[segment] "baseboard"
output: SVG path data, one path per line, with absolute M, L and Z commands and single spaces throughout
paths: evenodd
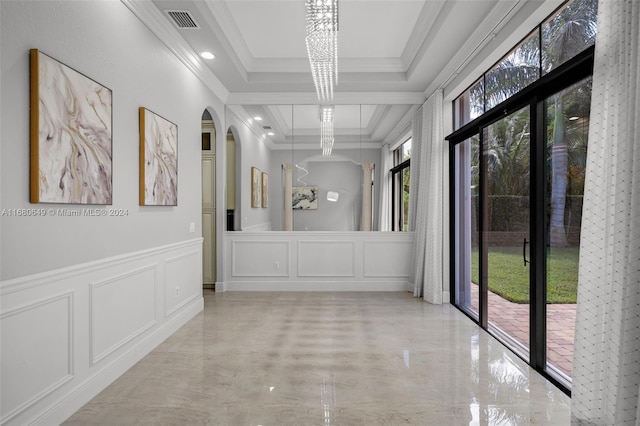
M 224 283 L 223 291 L 314 291 L 318 292 L 327 291 L 385 291 L 405 291 L 407 287 L 407 282 L 363 281 L 233 281 Z
M 135 346 L 123 353 L 117 358 L 85 380 L 53 406 L 31 423 L 37 425 L 44 425 L 60 424 L 83 406 L 144 357 L 201 311 L 204 307 L 204 299 L 200 297 L 194 300 L 168 321 L 142 340 Z

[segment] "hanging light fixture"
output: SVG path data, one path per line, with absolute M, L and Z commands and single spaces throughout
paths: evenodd
M 321 107 L 320 113 L 321 131 L 321 141 L 322 155 L 327 156 L 331 155 L 332 150 L 334 142 L 334 107 L 325 105 Z
M 338 0 L 306 0 L 306 45 L 312 74 L 318 97 L 321 103 L 332 102 L 333 96 L 333 86 L 338 84 L 337 38 L 338 26 Z

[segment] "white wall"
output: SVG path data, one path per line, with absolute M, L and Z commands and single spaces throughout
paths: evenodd
M 113 90 L 113 208 L 127 211 L 124 217 L 21 217 L 6 215 L 0 216 L 0 274 L 1 378 L 0 424 L 57 424 L 66 418 L 202 309 L 202 274 L 200 147 L 202 111 L 208 106 L 219 126 L 225 111 L 220 101 L 119 1 L 66 2 L 1 1 L 0 6 L 1 110 L 0 209 L 26 209 L 39 206 L 29 204 L 29 49 L 36 48 Z M 178 124 L 178 207 L 138 207 L 138 109 L 141 105 Z M 73 210 L 83 207 L 76 205 L 45 205 L 54 209 Z M 195 224 L 195 232 L 189 232 L 189 223 Z
M 205 86 L 188 70 L 173 55 L 122 3 L 113 1 L 81 2 L 56 2 L 2 1 L 1 50 L 2 64 L 1 195 L 1 208 L 14 209 L 35 207 L 28 202 L 29 186 L 29 49 L 36 48 L 97 81 L 113 91 L 113 208 L 126 209 L 128 213 L 125 217 L 1 217 L 2 234 L 1 279 L 8 279 L 189 239 L 200 235 L 200 179 L 198 163 L 200 156 L 200 121 L 204 107 L 213 106 L 223 111 L 219 102 Z M 178 124 L 178 207 L 138 207 L 138 109 L 141 105 Z M 189 233 L 189 223 L 196 223 L 195 233 Z M 75 208 L 79 206 L 47 205 L 47 207 Z

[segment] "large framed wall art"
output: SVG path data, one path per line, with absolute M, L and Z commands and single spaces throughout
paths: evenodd
M 106 87 L 36 49 L 30 49 L 30 203 L 54 203 L 112 205 L 112 91 Z
M 141 106 L 139 112 L 140 137 L 139 158 L 140 163 L 139 176 L 139 205 L 144 206 L 177 206 L 177 154 L 178 132 L 177 125 Z

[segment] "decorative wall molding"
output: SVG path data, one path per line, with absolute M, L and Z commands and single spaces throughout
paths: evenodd
M 2 409 L 9 411 L 0 416 L 0 424 L 4 424 L 48 395 L 53 393 L 74 378 L 74 370 L 73 291 L 69 291 L 64 293 L 41 299 L 4 312 L 0 316 L 0 324 L 2 324 L 3 356 L 1 404 Z M 66 303 L 66 323 L 65 328 L 67 342 L 65 346 L 66 354 L 55 363 L 59 366 L 64 366 L 62 373 L 56 376 L 56 369 L 51 369 L 47 375 L 42 375 L 42 362 L 41 357 L 54 351 L 54 347 L 43 345 L 37 353 L 20 354 L 20 346 L 28 344 L 24 337 L 19 335 L 18 327 L 26 323 L 31 324 L 31 331 L 35 327 L 39 328 L 42 333 L 54 336 L 56 325 L 52 322 L 48 323 L 46 330 L 23 316 L 28 315 L 38 316 L 37 310 L 41 309 L 56 302 Z M 9 387 L 10 382 L 16 379 L 12 375 L 20 376 L 25 372 L 20 370 L 20 366 L 24 369 L 35 370 L 39 376 L 35 382 L 25 383 Z M 10 320 L 23 317 L 13 325 Z M 32 334 L 39 343 L 43 344 L 43 340 Z M 10 369 L 8 363 L 12 364 Z M 22 401 L 12 401 L 21 399 Z
M 90 352 L 90 365 L 93 366 L 143 333 L 157 323 L 155 305 L 157 281 L 157 262 L 150 265 L 135 269 L 101 281 L 89 284 L 90 289 L 89 304 L 90 314 L 89 318 Z M 114 342 L 107 348 L 101 348 L 98 341 L 108 339 L 104 334 L 113 334 L 116 331 L 122 331 L 121 335 L 110 337 Z M 138 297 L 132 290 L 145 284 L 152 293 L 147 297 Z M 141 319 L 139 324 L 131 320 L 132 314 L 143 312 L 143 307 L 150 311 L 150 317 Z M 129 330 L 113 330 L 116 325 L 122 327 L 134 327 Z M 110 300 L 114 305 L 105 305 L 104 299 Z M 111 290 L 111 294 L 100 294 L 106 290 Z M 118 324 L 125 317 L 126 323 Z M 99 326 L 106 326 L 109 330 L 104 330 Z M 108 298 L 104 296 L 118 296 Z
M 190 240 L 1 282 L 0 323 L 2 329 L 1 366 L 0 425 L 43 424 L 59 424 L 195 315 L 203 309 L 202 286 L 202 238 Z M 167 294 L 171 294 L 180 286 L 180 295 L 167 304 Z M 170 307 L 168 315 L 157 315 L 166 307 Z
M 232 254 L 225 257 L 224 282 L 216 282 L 216 291 L 403 291 L 408 288 L 409 262 L 414 233 L 382 232 L 277 232 L 228 232 L 224 234 L 226 252 Z M 278 273 L 273 268 L 273 262 L 278 262 L 281 271 L 287 266 L 288 273 Z M 379 269 L 387 267 L 388 271 L 384 272 Z M 261 262 L 258 266 L 251 262 Z
M 344 241 L 336 240 L 298 240 L 297 245 L 298 270 L 297 272 L 299 277 L 356 277 L 356 267 L 355 263 L 356 253 L 356 239 Z
M 290 277 L 290 242 L 286 241 L 266 239 L 249 239 L 251 240 L 232 241 L 231 246 L 231 261 L 232 267 L 230 270 L 233 277 Z
M 16 278 L 8 280 L 0 281 L 0 296 L 4 296 L 17 291 L 21 291 L 41 285 L 48 284 L 53 281 L 70 279 L 76 276 L 108 267 L 114 266 L 155 255 L 176 250 L 194 245 L 202 245 L 202 237 L 166 245 L 115 256 L 49 271 Z
M 412 241 L 368 241 L 364 243 L 364 276 L 381 278 L 386 277 L 404 277 L 409 278 L 410 258 L 406 253 L 411 253 L 412 245 Z
M 165 277 L 166 281 L 165 290 L 165 316 L 167 317 L 172 315 L 194 300 L 197 297 L 201 297 L 201 293 L 199 290 L 202 284 L 202 267 L 200 263 L 202 260 L 202 253 L 198 250 L 194 250 L 172 257 L 165 259 Z M 183 283 L 175 286 L 182 277 Z

